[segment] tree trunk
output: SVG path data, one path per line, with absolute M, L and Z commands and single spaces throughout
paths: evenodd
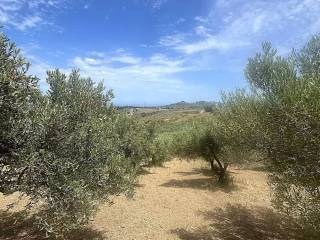
M 214 160 L 215 159 L 210 158 L 209 163 L 210 161 L 211 170 L 214 171 L 215 171 Z
M 221 182 L 223 181 L 228 165 L 228 163 L 222 164 L 222 162 L 220 162 L 220 160 L 215 156 L 217 155 L 214 155 L 214 159 L 215 159 L 219 166 L 219 177 L 218 181 Z

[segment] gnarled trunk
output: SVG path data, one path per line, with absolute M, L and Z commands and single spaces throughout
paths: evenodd
M 219 168 L 219 177 L 218 181 L 221 182 L 223 181 L 225 174 L 227 170 L 227 168 L 229 164 L 227 163 L 223 164 L 217 157 L 218 156 L 214 155 L 214 158 L 218 164 Z
M 212 172 L 213 171 L 215 171 L 214 160 L 215 159 L 211 158 L 209 160 Z

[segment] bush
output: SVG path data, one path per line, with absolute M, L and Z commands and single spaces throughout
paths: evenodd
M 4 34 L 0 33 L 0 120 L 0 191 L 8 191 L 19 183 L 19 174 L 22 170 L 17 162 L 19 162 L 19 159 L 26 151 L 28 155 L 31 147 L 30 140 L 30 136 L 32 139 L 32 126 L 31 117 L 34 103 L 34 99 L 38 93 L 37 86 L 37 78 L 27 74 L 29 65 L 21 55 L 15 44 L 10 42 L 8 38 Z
M 175 155 L 186 158 L 190 159 L 201 158 L 208 162 L 213 172 L 218 172 L 219 178 L 219 182 L 223 182 L 226 176 L 226 171 L 229 163 L 224 158 L 222 159 L 226 161 L 221 161 L 220 156 L 222 156 L 223 140 L 220 130 L 214 122 L 210 121 L 205 121 L 203 122 L 199 121 L 190 129 L 179 134 L 175 137 L 174 144 L 174 151 Z M 216 169 L 215 162 L 218 166 L 218 169 Z
M 231 162 L 239 164 L 250 164 L 253 162 L 258 162 L 263 161 L 265 157 L 260 150 L 261 140 L 265 135 L 258 118 L 259 117 L 258 113 L 261 111 L 262 105 L 259 97 L 254 94 L 246 92 L 245 90 L 236 90 L 235 92 L 228 94 L 224 94 L 222 97 L 222 102 L 215 114 L 214 119 L 216 126 L 223 138 L 223 144 L 222 153 L 224 158 Z
M 205 106 L 204 109 L 205 112 L 212 113 L 214 110 L 213 106 Z
M 169 143 L 158 137 L 156 137 L 153 141 L 151 145 L 151 158 L 149 164 L 151 166 L 163 166 L 163 163 L 169 160 L 171 156 L 171 154 L 169 148 Z
M 249 159 L 255 160 L 264 160 L 270 171 L 270 183 L 274 191 L 273 205 L 279 210 L 296 218 L 313 237 L 312 233 L 319 234 L 320 224 L 320 166 L 319 162 L 320 154 L 319 148 L 320 138 L 320 36 L 315 36 L 299 51 L 294 51 L 289 57 L 281 57 L 277 55 L 277 51 L 268 43 L 263 44 L 262 52 L 249 59 L 246 69 L 246 76 L 251 86 L 251 91 L 247 93 L 242 90 L 223 96 L 223 101 L 212 117 L 214 124 L 213 132 L 220 144 L 219 155 L 222 159 L 229 161 L 245 162 Z M 210 146 L 208 137 L 205 145 Z M 252 159 L 251 155 L 260 158 Z M 212 151 L 215 147 L 209 147 Z
M 50 86 L 48 95 L 39 98 L 32 121 L 33 126 L 32 135 L 29 139 L 33 144 L 31 149 L 17 154 L 14 167 L 11 163 L 10 168 L 20 169 L 18 185 L 10 186 L 10 190 L 27 194 L 32 199 L 29 206 L 42 202 L 40 212 L 37 217 L 39 225 L 49 233 L 60 234 L 86 224 L 94 212 L 97 204 L 101 201 L 107 200 L 109 195 L 130 191 L 134 181 L 135 173 L 145 153 L 131 143 L 135 142 L 122 133 L 130 128 L 131 132 L 138 132 L 138 128 L 134 128 L 132 124 L 126 122 L 109 104 L 112 96 L 110 92 L 105 94 L 102 85 L 95 86 L 89 78 L 81 78 L 78 72 L 74 70 L 68 77 L 57 70 L 48 73 L 47 80 Z
M 137 171 L 144 162 L 148 162 L 150 158 L 149 142 L 152 142 L 149 129 L 143 124 L 116 112 L 111 103 L 112 92 L 105 92 L 102 84 L 95 85 L 90 78 L 82 78 L 76 69 L 68 76 L 57 70 L 48 72 L 47 81 L 50 87 L 47 95 L 41 95 L 36 84 L 36 78 L 27 75 L 28 65 L 15 47 L 2 35 L 0 39 L 1 58 L 0 75 L 1 92 L 0 99 L 1 110 L 0 179 L 0 191 L 7 194 L 17 191 L 29 197 L 30 201 L 27 208 L 38 207 L 37 224 L 48 233 L 57 236 L 63 235 L 70 230 L 78 228 L 87 223 L 94 213 L 98 204 L 103 201 L 108 201 L 108 196 L 123 193 L 131 194 Z
M 254 91 L 260 98 L 260 108 L 257 112 L 261 135 L 258 147 L 268 158 L 268 164 L 271 171 L 271 183 L 275 192 L 274 204 L 281 211 L 294 216 L 302 222 L 308 230 L 316 231 L 320 230 L 320 167 L 319 160 L 320 154 L 319 150 L 320 138 L 320 56 L 320 36 L 314 36 L 305 47 L 286 58 L 278 56 L 275 50 L 268 44 L 263 44 L 263 51 L 250 59 L 246 69 L 246 75 Z

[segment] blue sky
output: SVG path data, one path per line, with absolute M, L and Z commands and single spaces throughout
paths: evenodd
M 58 68 L 67 73 L 73 68 L 79 68 L 84 76 L 89 76 L 96 81 L 104 81 L 106 87 L 113 89 L 116 97 L 114 101 L 118 104 L 158 105 L 180 101 L 219 100 L 221 91 L 231 91 L 236 88 L 247 87 L 243 72 L 247 59 L 260 49 L 261 42 L 270 41 L 284 55 L 290 53 L 292 47 L 300 47 L 312 35 L 320 31 L 320 0 L 169 0 L 47 0 L 0 0 L 0 23 L 8 36 L 22 49 L 23 53 L 32 64 L 31 72 L 39 77 L 41 89 L 46 90 L 45 75 L 46 70 Z

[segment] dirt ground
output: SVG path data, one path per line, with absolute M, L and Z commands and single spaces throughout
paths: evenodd
M 240 205 L 246 209 L 253 207 L 270 207 L 270 197 L 268 185 L 266 183 L 266 174 L 262 172 L 232 169 L 231 171 L 234 178 L 235 186 L 228 189 L 224 189 L 219 187 L 210 175 L 210 172 L 206 170 L 208 166 L 204 163 L 200 161 L 188 161 L 174 160 L 165 164 L 164 168 L 153 168 L 147 169 L 140 179 L 140 183 L 136 190 L 136 193 L 133 200 L 129 200 L 124 197 L 115 198 L 112 206 L 106 205 L 102 206 L 93 223 L 98 230 L 104 231 L 108 239 L 116 240 L 125 239 L 135 240 L 150 239 L 203 239 L 188 237 L 188 233 L 196 231 L 200 228 L 211 224 L 212 220 L 206 216 L 210 212 L 218 208 L 237 207 Z
M 72 239 L 144 240 L 149 239 L 162 240 L 169 239 L 192 240 L 228 239 L 298 239 L 295 226 L 291 226 L 291 224 L 273 211 L 270 206 L 270 191 L 268 186 L 266 173 L 261 171 L 243 170 L 233 168 L 229 169 L 234 180 L 234 185 L 227 188 L 221 188 L 211 176 L 207 166 L 204 162 L 198 161 L 186 162 L 177 159 L 166 163 L 164 167 L 152 168 L 146 168 L 140 177 L 134 198 L 130 200 L 123 196 L 114 197 L 112 205 L 107 204 L 101 205 L 98 212 L 91 224 L 91 230 L 94 234 L 82 233 Z M 13 200 L 14 196 L 0 197 L 0 210 L 6 204 Z M 20 239 L 18 238 L 4 238 L 0 228 L 0 239 Z

